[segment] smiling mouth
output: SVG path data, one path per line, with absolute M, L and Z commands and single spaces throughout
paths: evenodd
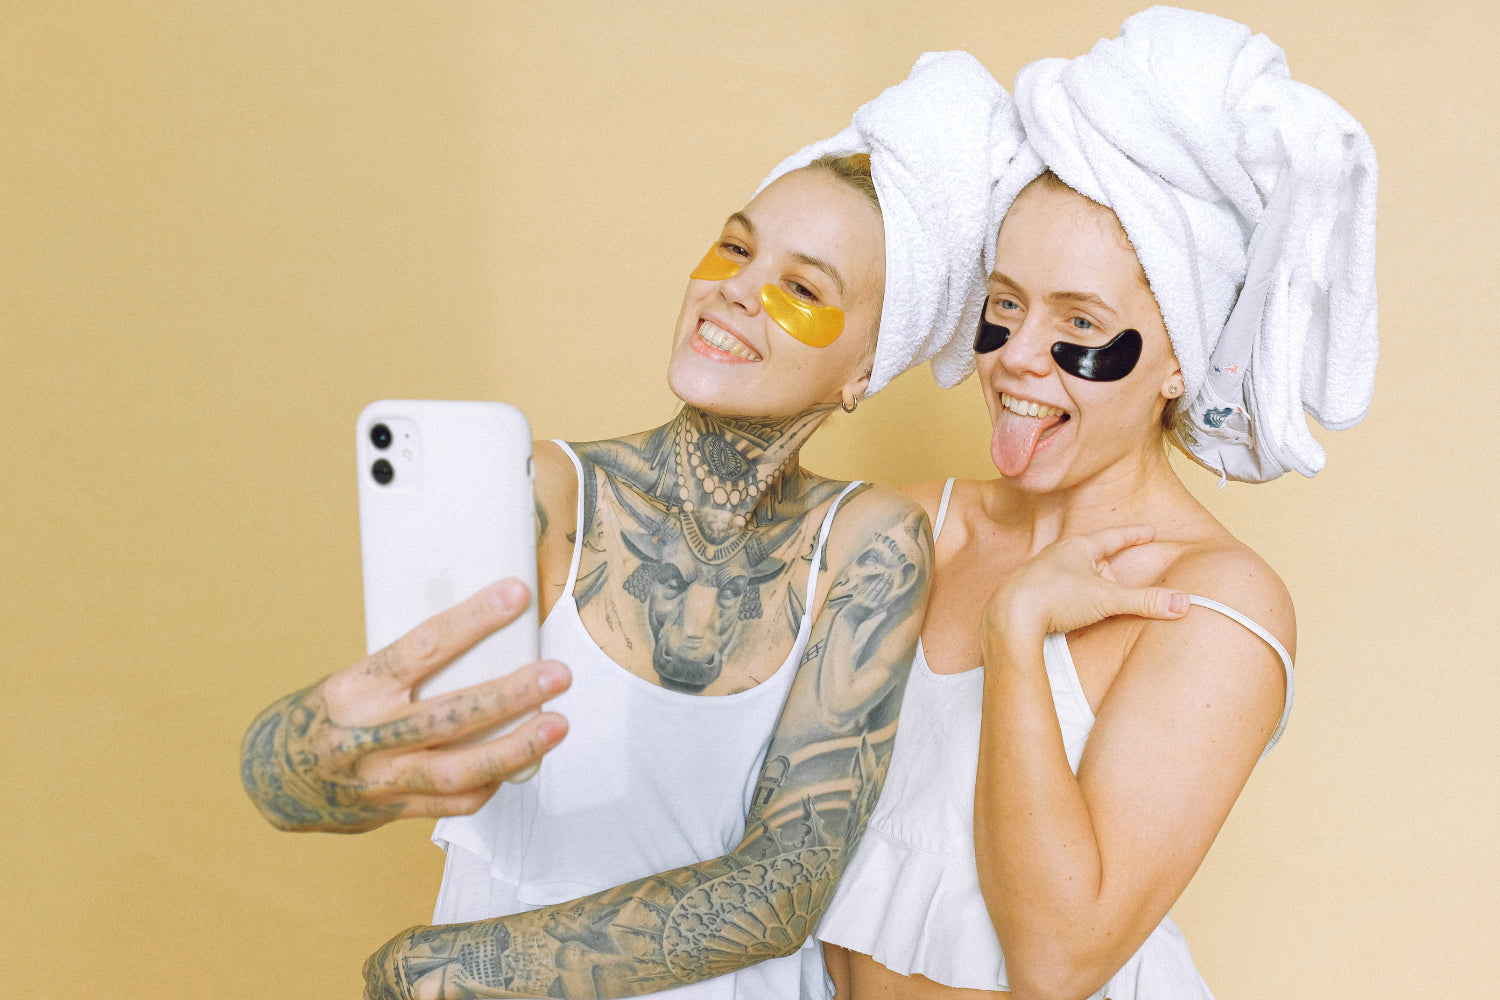
M 1000 395 L 1000 401 L 1003 407 L 1011 412 L 1024 417 L 1037 417 L 1042 418 L 1056 416 L 1068 416 L 1062 409 L 1037 403 L 1021 400 L 1003 391 Z
M 697 331 L 697 336 L 710 347 L 746 361 L 758 362 L 762 360 L 761 356 L 730 333 L 707 320 L 703 320 Z

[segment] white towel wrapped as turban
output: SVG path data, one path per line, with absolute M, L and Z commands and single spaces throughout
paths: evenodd
M 1374 270 L 1376 173 L 1374 150 L 1359 123 L 1322 92 L 1291 79 L 1281 48 L 1224 17 L 1155 6 L 1126 20 L 1117 39 L 1100 41 L 1090 52 L 1073 60 L 1045 59 L 1025 67 L 1016 79 L 1016 100 L 1030 143 L 1054 173 L 1078 192 L 1114 210 L 1137 253 L 1162 314 L 1186 382 L 1178 442 L 1199 462 L 1228 478 L 1264 482 L 1292 469 L 1313 476 L 1324 464 L 1324 453 L 1310 433 L 1303 410 L 1331 430 L 1358 424 L 1369 406 L 1377 352 Z
M 885 224 L 886 279 L 881 322 L 868 393 L 874 393 L 903 371 L 930 359 L 935 379 L 946 388 L 956 384 L 974 367 L 971 340 L 983 305 L 995 235 L 994 188 L 1009 181 L 1005 168 L 1023 144 L 1020 123 L 1008 94 L 972 55 L 959 51 L 926 53 L 919 58 L 907 80 L 890 88 L 856 111 L 849 126 L 831 138 L 807 146 L 778 165 L 760 187 L 827 154 L 868 153 Z M 1009 184 L 1012 198 L 1024 180 Z M 1010 198 L 997 199 L 1006 207 Z

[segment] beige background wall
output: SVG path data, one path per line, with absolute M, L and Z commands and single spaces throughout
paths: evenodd
M 359 655 L 362 639 L 351 432 L 356 411 L 378 396 L 504 398 L 528 410 L 538 435 L 585 439 L 661 422 L 674 410 L 661 373 L 684 278 L 725 216 L 784 153 L 835 130 L 927 49 L 970 48 L 1006 85 L 1029 59 L 1082 52 L 1136 7 L 1128 3 L 543 4 L 539 3 L 6 3 L 0 10 L 0 656 L 5 673 L 0 984 L 33 997 L 356 997 L 361 959 L 395 930 L 426 918 L 441 864 L 421 822 L 351 838 L 275 834 L 241 794 L 236 767 L 239 734 L 264 703 Z M 1297 714 L 1286 742 L 1260 769 L 1177 913 L 1219 998 L 1494 995 L 1500 927 L 1496 725 L 1496 346 L 1497 16 L 1491 3 L 1249 0 L 1207 4 L 1277 39 L 1299 78 L 1326 89 L 1366 124 L 1381 158 L 1380 279 L 1384 341 L 1376 403 L 1362 427 L 1324 440 L 1330 465 L 1319 478 L 1215 491 L 1207 473 L 1187 473 L 1216 512 L 1280 568 L 1298 601 L 1301 633 Z M 944 395 L 919 373 L 837 422 L 805 459 L 821 471 L 893 481 L 988 473 L 984 416 L 972 384 Z

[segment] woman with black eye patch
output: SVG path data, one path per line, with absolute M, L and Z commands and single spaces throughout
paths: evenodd
M 1374 155 L 1357 123 L 1323 95 L 1287 79 L 1278 48 L 1231 21 L 1192 12 L 1153 7 L 1085 57 L 1032 64 L 1017 78 L 1016 97 L 1040 173 L 1014 200 L 999 227 L 985 308 L 974 337 L 976 368 L 992 425 L 990 452 L 1000 479 L 929 484 L 908 491 L 932 517 L 936 573 L 884 791 L 819 932 L 841 998 L 943 1000 L 995 996 L 1194 1000 L 1212 997 L 1168 912 L 1199 865 L 1256 763 L 1279 737 L 1290 713 L 1296 628 L 1290 596 L 1276 573 L 1192 496 L 1169 461 L 1164 439 L 1223 476 L 1258 482 L 1291 467 L 1310 475 L 1319 465 L 1285 447 L 1279 389 L 1324 420 L 1322 359 L 1359 371 L 1374 348 L 1372 255 L 1344 258 L 1348 248 L 1373 245 Z M 1139 117 L 1121 132 L 1109 109 L 1086 103 L 1092 92 L 1136 97 L 1142 117 L 1184 109 L 1143 146 Z M 1291 339 L 1313 363 L 1290 379 L 1271 362 Z M 1256 151 L 1270 159 L 1198 165 L 1204 151 Z M 1327 246 L 1327 259 L 1305 260 L 1307 245 Z M 1343 346 L 1329 332 L 1358 330 Z

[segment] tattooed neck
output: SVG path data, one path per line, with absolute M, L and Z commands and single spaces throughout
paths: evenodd
M 801 447 L 833 410 L 832 405 L 816 407 L 790 418 L 723 417 L 685 405 L 669 423 L 648 433 L 639 445 L 620 448 L 620 441 L 581 446 L 595 462 L 661 508 L 692 515 L 714 534 L 721 535 L 781 521 L 803 512 L 807 481 L 798 464 Z
M 800 493 L 799 449 L 832 411 L 832 406 L 815 408 L 791 418 L 770 419 L 726 418 L 685 406 L 665 429 L 663 445 L 670 455 L 670 474 L 662 500 L 673 507 L 711 519 L 723 518 L 739 529 L 763 520 L 774 521 L 776 504 Z

